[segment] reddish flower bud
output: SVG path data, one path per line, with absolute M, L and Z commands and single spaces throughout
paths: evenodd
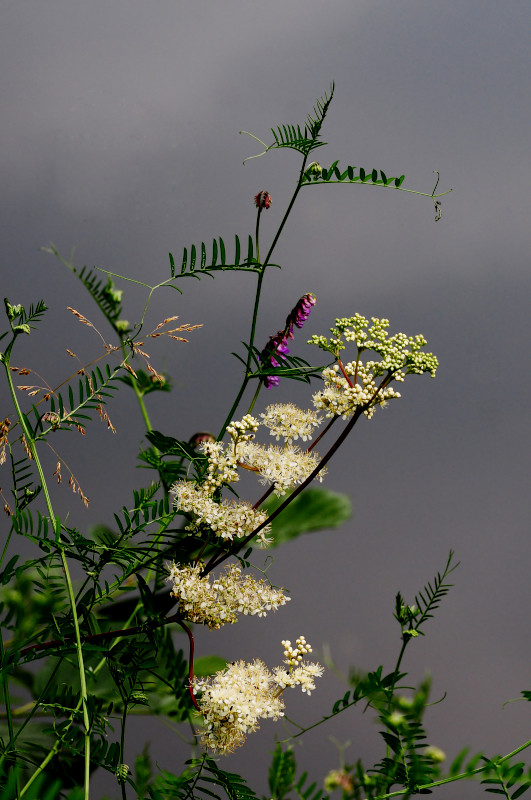
M 266 191 L 260 191 L 254 198 L 255 206 L 258 208 L 263 208 L 267 209 L 271 206 L 272 200 L 271 195 Z
M 203 431 L 196 433 L 189 439 L 189 444 L 196 450 L 202 442 L 215 442 L 215 437 L 211 433 Z

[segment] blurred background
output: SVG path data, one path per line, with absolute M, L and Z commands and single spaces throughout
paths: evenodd
M 453 575 L 455 586 L 420 640 L 413 641 L 403 665 L 415 683 L 431 673 L 433 701 L 447 695 L 425 718 L 431 742 L 453 757 L 462 747 L 504 754 L 529 738 L 529 707 L 524 703 L 503 704 L 529 687 L 529 567 L 530 381 L 529 330 L 529 3 L 520 1 L 332 0 L 188 2 L 4 0 L 0 33 L 2 220 L 2 296 L 26 305 L 44 298 L 50 309 L 37 334 L 23 342 L 14 360 L 56 385 L 75 370 L 67 346 L 86 362 L 100 354 L 101 341 L 66 310 L 71 305 L 111 336 L 79 281 L 40 247 L 52 242 L 78 266 L 101 267 L 153 285 L 169 277 L 168 251 L 180 262 L 183 247 L 222 235 L 227 244 L 255 230 L 254 194 L 269 190 L 274 204 L 261 218 L 262 248 L 270 241 L 289 201 L 301 161 L 294 151 L 272 152 L 243 166 L 243 160 L 263 149 L 242 128 L 271 143 L 271 126 L 301 123 L 333 79 L 337 84 L 317 158 L 406 176 L 403 187 L 430 193 L 439 170 L 443 218 L 435 224 L 431 199 L 367 186 L 330 186 L 303 190 L 273 258 L 283 269 L 267 272 L 257 338 L 259 348 L 280 326 L 302 293 L 315 292 L 318 302 L 291 352 L 318 362 L 318 353 L 304 344 L 311 333 L 326 333 L 336 317 L 359 313 L 390 318 L 392 330 L 424 334 L 441 364 L 436 380 L 411 377 L 401 399 L 359 425 L 331 465 L 324 486 L 350 495 L 354 516 L 341 529 L 309 535 L 274 552 L 268 576 L 291 591 L 293 601 L 265 619 L 244 620 L 226 630 L 197 632 L 198 655 L 214 652 L 229 660 L 261 658 L 273 668 L 282 658 L 280 640 L 304 634 L 318 655 L 328 648 L 339 672 L 393 667 L 400 647 L 400 629 L 392 617 L 397 589 L 409 600 L 444 566 L 451 548 L 462 565 Z M 174 391 L 148 398 L 153 426 L 182 440 L 198 430 L 218 430 L 232 402 L 242 370 L 230 351 L 242 353 L 250 322 L 256 277 L 229 273 L 181 282 L 182 295 L 167 289 L 154 294 L 146 330 L 173 314 L 182 322 L 203 323 L 186 344 L 159 340 L 146 346 L 155 366 L 173 375 Z M 95 423 L 84 437 L 63 437 L 59 449 L 91 501 L 88 511 L 63 485 L 56 490 L 57 511 L 85 530 L 131 502 L 130 487 L 148 485 L 150 474 L 137 471 L 143 428 L 137 404 L 125 388 L 108 410 L 117 435 Z M 337 742 L 352 742 L 344 757 L 371 763 L 383 755 L 374 719 L 357 707 L 296 741 L 296 757 L 318 782 L 338 763 Z M 268 793 L 265 754 L 289 731 L 268 720 L 237 754 L 223 760 L 222 767 L 242 772 L 256 791 Z M 131 722 L 130 764 L 148 736 L 155 764 L 178 773 L 188 750 L 174 730 L 139 717 Z M 329 670 L 310 699 L 294 691 L 286 696 L 288 715 L 306 726 L 328 712 L 347 687 Z M 285 381 L 258 403 L 292 401 L 309 408 L 313 388 Z M 125 291 L 125 317 L 135 323 L 142 312 L 147 292 L 136 284 L 117 282 Z M 477 797 L 480 786 L 441 787 L 441 798 Z M 114 790 L 103 777 L 95 785 L 95 798 Z M 9 398 L 3 395 L 0 418 L 9 412 Z

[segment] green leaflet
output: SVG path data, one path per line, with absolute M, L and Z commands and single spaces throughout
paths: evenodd
M 275 546 L 295 538 L 302 534 L 330 528 L 336 528 L 351 517 L 351 504 L 349 496 L 319 488 L 312 488 L 304 491 L 271 523 Z M 276 509 L 286 498 L 271 497 L 261 506 L 270 513 Z

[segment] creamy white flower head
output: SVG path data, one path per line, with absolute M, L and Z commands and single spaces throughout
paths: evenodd
M 179 510 L 192 516 L 190 523 L 186 526 L 186 530 L 193 532 L 200 533 L 206 529 L 210 529 L 217 535 L 224 539 L 231 540 L 245 537 L 250 534 L 260 525 L 267 520 L 267 514 L 252 507 L 250 503 L 225 500 L 219 503 L 212 499 L 209 486 L 195 484 L 189 481 L 178 481 L 172 488 L 172 492 L 175 496 L 175 505 Z M 266 525 L 257 536 L 258 543 L 266 546 L 269 541 L 268 536 L 271 531 L 271 525 Z
M 201 692 L 199 704 L 205 719 L 205 726 L 201 734 L 201 744 L 216 753 L 227 753 L 232 752 L 243 743 L 247 734 L 259 728 L 258 719 L 263 718 L 279 719 L 283 714 L 284 704 L 279 695 L 274 696 L 272 675 L 263 662 L 258 659 L 248 665 L 242 661 L 231 664 L 223 671 L 210 678 L 194 680 L 194 692 Z
M 327 417 L 342 416 L 345 420 L 352 415 L 359 406 L 367 406 L 364 411 L 365 416 L 370 419 L 374 414 L 376 407 L 385 405 L 389 399 L 399 398 L 401 395 L 391 385 L 379 389 L 372 371 L 376 362 L 368 362 L 364 364 L 360 362 L 349 362 L 344 367 L 345 373 L 349 376 L 355 376 L 356 382 L 351 386 L 341 372 L 338 365 L 324 369 L 322 376 L 326 387 L 314 395 L 313 400 L 315 407 L 320 410 L 324 410 Z M 394 380 L 400 381 L 404 378 L 401 373 L 396 373 Z
M 315 452 L 306 452 L 297 447 L 288 445 L 284 447 L 270 446 L 266 448 L 249 441 L 242 448 L 240 456 L 242 465 L 257 472 L 262 483 L 274 486 L 275 495 L 283 495 L 292 487 L 301 483 L 309 476 L 319 463 L 319 455 Z M 323 469 L 317 476 L 317 480 L 322 481 L 327 469 Z
M 313 435 L 314 429 L 320 425 L 321 421 L 315 412 L 311 410 L 304 411 L 291 403 L 286 404 L 274 404 L 270 405 L 266 408 L 266 412 L 261 414 L 262 420 L 262 424 L 269 428 L 271 435 L 276 437 L 277 442 L 281 437 L 288 443 L 299 438 L 303 441 L 310 440 Z
M 240 661 L 230 665 L 210 678 L 193 680 L 194 693 L 201 693 L 199 705 L 205 718 L 205 726 L 201 734 L 202 744 L 215 753 L 230 753 L 243 743 L 247 734 L 258 729 L 258 719 L 265 718 L 279 719 L 283 715 L 284 703 L 280 697 L 285 688 L 300 685 L 303 692 L 310 694 L 315 687 L 314 678 L 323 674 L 323 668 L 318 664 L 306 664 L 297 662 L 298 666 L 278 667 L 272 672 L 259 659 L 249 664 Z M 297 641 L 297 651 L 303 654 L 312 650 L 301 636 Z M 286 640 L 282 646 L 291 646 Z
M 268 611 L 275 610 L 284 605 L 290 600 L 283 588 L 275 588 L 261 580 L 257 580 L 249 574 L 243 577 L 241 568 L 234 564 L 226 566 L 221 574 L 210 583 L 210 575 L 202 577 L 201 573 L 205 563 L 200 562 L 194 565 L 185 565 L 173 564 L 170 568 L 168 580 L 174 583 L 170 594 L 179 599 L 179 609 L 184 618 L 192 622 L 208 625 L 209 629 L 218 629 L 226 623 L 235 623 L 239 614 L 265 616 Z
M 314 406 L 325 411 L 327 417 L 341 416 L 346 419 L 362 405 L 364 414 L 369 418 L 373 415 L 376 407 L 385 405 L 387 400 L 400 397 L 399 393 L 390 387 L 391 381 L 403 382 L 407 374 L 419 374 L 428 373 L 434 378 L 438 364 L 436 356 L 422 350 L 427 343 L 422 335 L 408 336 L 402 333 L 388 336 L 389 320 L 372 317 L 370 321 L 358 313 L 352 317 L 335 319 L 335 327 L 330 329 L 332 336 L 328 339 L 321 335 L 313 335 L 309 342 L 339 358 L 339 353 L 345 349 L 345 342 L 352 342 L 358 351 L 356 359 L 345 365 L 343 374 L 338 364 L 323 371 L 322 375 L 325 385 L 323 390 L 314 395 Z M 380 359 L 361 362 L 361 354 L 370 351 L 374 352 Z
M 238 481 L 239 477 L 237 469 L 237 461 L 236 456 L 233 450 L 225 451 L 222 442 L 203 441 L 198 448 L 208 457 L 207 473 L 204 484 L 207 488 L 210 494 L 223 485 Z
M 246 441 L 254 438 L 254 434 L 257 430 L 260 423 L 256 418 L 249 414 L 245 415 L 241 421 L 232 421 L 226 430 L 233 440 L 234 446 L 235 448 L 240 441 Z

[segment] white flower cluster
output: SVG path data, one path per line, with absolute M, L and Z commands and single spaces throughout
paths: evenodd
M 205 564 L 201 562 L 194 565 L 186 565 L 172 564 L 168 578 L 173 584 L 171 595 L 179 599 L 179 609 L 184 618 L 192 622 L 208 625 L 209 629 L 218 629 L 226 623 L 236 623 L 238 614 L 264 616 L 268 611 L 276 610 L 290 600 L 282 588 L 276 589 L 261 580 L 257 580 L 249 575 L 242 577 L 242 569 L 235 564 L 227 565 L 221 575 L 210 583 L 209 576 L 200 576 Z
M 315 411 L 304 411 L 291 404 L 276 404 L 268 407 L 262 417 L 263 423 L 248 413 L 241 421 L 234 421 L 226 428 L 231 440 L 227 447 L 221 442 L 205 440 L 200 443 L 199 448 L 207 457 L 205 474 L 200 484 L 189 481 L 177 481 L 171 489 L 175 497 L 175 507 L 191 517 L 186 529 L 195 533 L 202 533 L 209 530 L 224 539 L 230 540 L 247 537 L 267 519 L 267 515 L 245 502 L 219 500 L 219 490 L 239 480 L 239 468 L 255 472 L 262 484 L 273 485 L 277 495 L 283 495 L 292 487 L 301 483 L 309 476 L 319 463 L 318 453 L 304 451 L 290 443 L 300 437 L 304 442 L 311 437 L 313 429 L 319 425 L 320 421 Z M 277 440 L 284 438 L 284 446 L 274 446 L 264 447 L 253 442 L 254 436 L 260 424 L 264 425 Z M 270 526 L 265 526 L 257 536 L 258 545 L 265 546 L 269 543 Z M 324 469 L 317 478 L 322 481 Z
M 232 451 L 225 452 L 221 442 L 213 441 L 204 441 L 199 445 L 199 449 L 208 457 L 208 466 L 204 484 L 211 493 L 225 484 L 238 481 L 239 477 L 235 453 Z
M 232 437 L 235 447 L 239 441 L 247 441 L 254 438 L 254 434 L 257 430 L 260 424 L 258 420 L 249 414 L 246 414 L 241 421 L 232 421 L 230 425 L 227 428 L 227 433 Z
M 290 488 L 303 482 L 319 464 L 319 455 L 313 452 L 306 452 L 297 447 L 287 445 L 283 448 L 276 446 L 263 447 L 252 442 L 248 442 L 242 447 L 240 455 L 240 463 L 245 467 L 257 472 L 261 483 L 274 486 L 275 493 L 279 496 L 285 494 Z M 327 469 L 323 469 L 316 478 L 321 482 Z
M 260 415 L 263 421 L 262 424 L 269 428 L 271 435 L 276 437 L 277 442 L 281 437 L 288 443 L 299 438 L 303 441 L 311 440 L 315 428 L 322 424 L 320 419 L 314 411 L 310 410 L 304 411 L 291 403 L 287 404 L 273 404 L 267 407 L 266 412 Z
M 338 365 L 323 370 L 322 375 L 326 387 L 312 396 L 315 407 L 324 411 L 327 417 L 342 416 L 345 420 L 352 415 L 358 406 L 367 406 L 364 410 L 364 414 L 370 419 L 378 405 L 384 406 L 387 400 L 401 397 L 400 393 L 390 386 L 383 387 L 379 390 L 374 378 L 374 374 L 370 370 L 374 362 L 363 363 L 351 362 L 344 366 L 345 373 L 349 376 L 356 376 L 360 383 L 356 382 L 351 386 L 346 378 L 342 374 Z M 398 376 L 394 379 L 401 381 L 403 377 Z
M 370 322 L 361 315 L 357 314 L 352 317 L 336 319 L 330 339 L 320 335 L 313 335 L 309 342 L 339 358 L 339 352 L 346 348 L 343 340 L 355 343 L 357 350 L 356 360 L 349 362 L 340 370 L 339 364 L 324 370 L 322 374 L 326 387 L 314 395 L 313 401 L 316 408 L 324 411 L 327 417 L 341 416 L 346 419 L 359 407 L 363 406 L 363 412 L 369 418 L 373 415 L 376 407 L 385 405 L 387 400 L 400 397 L 399 393 L 389 386 L 392 381 L 403 382 L 407 374 L 422 374 L 427 372 L 434 378 L 439 361 L 433 354 L 422 350 L 427 343 L 422 335 L 410 337 L 402 333 L 388 336 L 389 320 L 372 317 Z M 362 362 L 360 357 L 364 351 L 374 351 L 381 359 Z
M 231 664 L 224 670 L 207 679 L 194 679 L 194 693 L 201 693 L 199 704 L 205 719 L 205 725 L 201 737 L 203 745 L 215 753 L 225 753 L 232 752 L 243 743 L 247 734 L 258 729 L 258 719 L 263 718 L 278 719 L 283 716 L 284 703 L 281 698 L 282 691 L 288 686 L 301 685 L 303 691 L 308 692 L 315 687 L 314 678 L 323 674 L 323 668 L 318 664 L 299 664 L 294 670 L 291 664 L 288 670 L 278 667 L 272 673 L 261 660 L 257 659 L 249 665 L 242 661 Z M 301 650 L 299 655 L 312 650 L 301 636 L 297 641 L 306 650 Z M 289 641 L 282 644 L 289 645 Z
M 192 519 L 185 529 L 199 534 L 205 528 L 213 531 L 223 539 L 230 540 L 246 537 L 267 519 L 267 513 L 255 509 L 248 503 L 244 502 L 228 501 L 217 502 L 210 496 L 210 486 L 198 485 L 189 481 L 177 481 L 172 490 L 175 495 L 175 502 L 180 510 L 191 515 Z M 259 533 L 257 537 L 258 543 L 266 547 L 269 542 L 268 535 L 272 529 L 268 524 Z

